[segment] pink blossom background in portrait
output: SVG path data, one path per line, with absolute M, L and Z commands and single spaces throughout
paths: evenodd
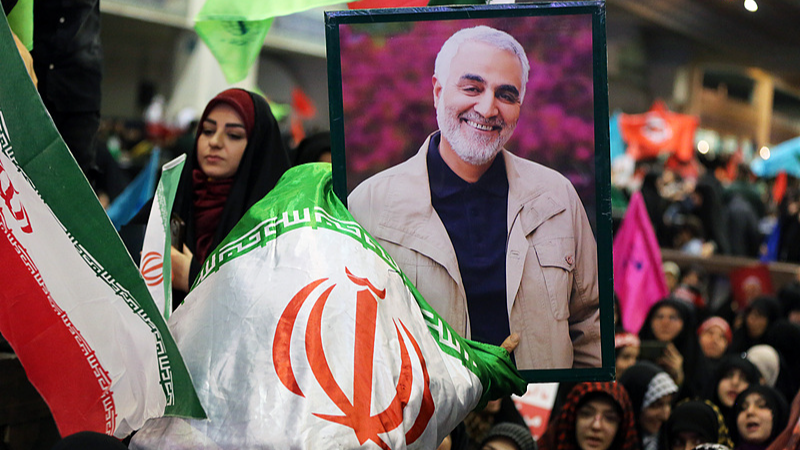
M 555 169 L 570 179 L 581 197 L 591 222 L 595 222 L 595 187 L 592 16 L 588 14 L 407 22 L 387 22 L 340 25 L 340 43 L 347 186 L 348 192 L 369 176 L 404 161 L 417 152 L 427 136 L 437 129 L 433 99 L 432 78 L 436 54 L 446 39 L 459 29 L 480 25 L 487 25 L 507 32 L 516 38 L 526 50 L 531 68 L 518 125 L 506 148 L 516 154 Z

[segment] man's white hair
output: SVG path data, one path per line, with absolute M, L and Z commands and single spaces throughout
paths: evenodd
M 520 95 L 520 102 L 524 99 L 530 68 L 527 56 L 524 49 L 516 39 L 507 33 L 490 27 L 481 25 L 460 30 L 447 39 L 436 56 L 434 74 L 442 84 L 446 83 L 452 61 L 462 44 L 466 42 L 481 42 L 512 53 L 517 57 L 522 66 L 522 79 Z

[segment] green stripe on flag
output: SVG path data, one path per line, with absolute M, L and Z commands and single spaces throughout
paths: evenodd
M 163 281 L 162 285 L 165 299 L 164 314 L 165 319 L 168 319 L 171 314 L 172 308 L 172 286 L 170 274 L 172 273 L 171 268 L 171 213 L 181 174 L 187 154 L 183 154 L 163 166 L 162 173 L 157 189 L 156 195 L 159 199 L 158 201 L 159 211 L 165 239 L 162 251 L 163 259 L 162 271 Z

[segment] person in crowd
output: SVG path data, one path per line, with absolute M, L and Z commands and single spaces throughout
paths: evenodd
M 535 369 L 600 367 L 601 361 L 596 243 L 584 206 L 571 182 L 559 172 L 515 155 L 503 148 L 515 129 L 524 97 L 530 66 L 525 50 L 510 34 L 484 26 L 461 29 L 448 38 L 437 56 L 432 79 L 433 104 L 440 130 L 431 134 L 414 157 L 372 176 L 357 186 L 348 197 L 348 206 L 355 219 L 384 247 L 432 306 L 462 337 L 498 345 L 514 333 L 518 335 L 518 345 L 513 355 L 518 368 L 525 370 Z
M 779 320 L 770 326 L 764 338 L 764 343 L 774 348 L 779 354 L 782 365 L 776 381 L 775 386 L 786 398 L 794 398 L 795 394 L 800 390 L 800 365 L 800 326 L 785 320 Z
M 709 303 L 708 298 L 708 288 L 710 277 L 707 270 L 701 264 L 693 264 L 684 270 L 680 281 L 678 285 L 673 291 L 672 296 L 695 306 L 697 312 L 703 311 Z
M 707 443 L 714 443 L 733 448 L 733 444 L 730 438 L 729 431 L 722 414 L 715 404 L 707 400 L 684 400 L 676 405 L 664 427 L 664 433 L 663 448 L 670 450 L 691 450 L 699 445 Z
M 639 361 L 624 372 L 618 379 L 618 384 L 622 385 L 629 394 L 634 412 L 637 418 L 636 425 L 637 431 L 643 450 L 657 450 L 662 426 L 670 416 L 672 402 L 678 390 L 677 386 L 669 375 L 657 365 L 648 361 Z
M 670 298 L 657 301 L 650 309 L 640 330 L 639 335 L 642 342 L 655 340 L 667 344 L 665 350 L 662 355 L 657 361 L 673 378 L 680 389 L 678 399 L 687 398 L 705 392 L 708 373 L 708 365 L 697 340 L 695 319 L 691 306 L 684 301 Z
M 482 442 L 481 441 L 480 450 L 537 450 L 537 445 L 532 436 L 530 430 L 525 426 L 514 423 L 499 423 L 491 428 Z
M 800 188 L 793 186 L 787 189 L 779 206 L 779 216 L 777 225 L 780 231 L 777 256 L 778 261 L 791 262 L 795 263 L 800 262 Z
M 730 241 L 731 251 L 731 255 L 753 258 L 758 258 L 760 252 L 760 248 L 764 238 L 759 228 L 759 217 L 750 202 L 745 199 L 743 195 L 739 193 L 734 193 L 726 206 L 728 211 L 727 230 Z
M 770 325 L 774 323 L 781 318 L 781 308 L 776 298 L 769 296 L 760 296 L 752 301 L 744 310 L 742 316 L 742 325 L 734 333 L 729 352 L 736 353 L 744 352 L 751 347 L 755 345 L 764 343 L 766 332 Z
M 727 321 L 717 316 L 712 316 L 704 321 L 697 330 L 699 344 L 702 351 L 709 363 L 709 370 L 713 372 L 721 359 L 726 352 L 732 340 L 732 331 Z
M 673 292 L 678 285 L 681 278 L 681 272 L 680 268 L 676 262 L 670 261 L 663 261 L 663 268 L 669 292 Z
M 790 408 L 787 425 L 777 436 L 767 450 L 800 450 L 800 391 L 793 398 Z
M 748 202 L 759 219 L 765 216 L 766 212 L 766 205 L 762 197 L 761 190 L 766 188 L 763 186 L 758 186 L 763 183 L 754 175 L 748 164 L 744 163 L 740 163 L 737 167 L 736 179 L 724 189 L 723 200 L 727 205 L 734 196 L 738 195 Z
M 736 424 L 730 428 L 732 439 L 735 445 L 735 450 L 764 450 L 771 444 L 787 424 L 789 409 L 787 401 L 780 392 L 768 386 L 760 385 L 753 385 L 742 392 L 736 399 L 730 420 Z
M 710 256 L 715 252 L 716 248 L 714 243 L 706 240 L 701 220 L 696 216 L 692 214 L 687 214 L 677 217 L 674 223 L 675 232 L 672 242 L 672 246 L 687 254 L 694 256 Z
M 637 362 L 640 349 L 640 339 L 634 334 L 626 332 L 619 332 L 615 334 L 615 358 L 616 375 L 618 379 L 626 370 Z
M 784 317 L 794 324 L 800 325 L 800 281 L 795 280 L 785 284 L 778 290 L 777 297 L 782 307 Z
M 510 396 L 506 396 L 489 402 L 483 410 L 470 412 L 464 420 L 465 429 L 469 444 L 469 449 L 478 449 L 485 438 L 490 429 L 494 426 L 501 423 L 513 423 L 522 426 L 526 426 L 524 419 L 516 407 Z
M 325 162 L 330 163 L 332 159 L 330 132 L 320 132 L 311 135 L 303 139 L 297 146 L 294 152 L 293 165 L 315 162 Z
M 180 304 L 199 273 L 203 262 L 239 221 L 246 211 L 270 191 L 290 165 L 288 154 L 282 142 L 278 125 L 266 101 L 261 95 L 235 88 L 225 90 L 209 101 L 202 115 L 196 132 L 194 149 L 188 155 L 181 174 L 172 210 L 173 223 L 180 223 L 180 232 L 174 233 L 171 258 L 173 285 L 173 309 Z M 126 241 L 131 255 L 138 255 L 151 204 L 147 204 L 127 226 L 123 226 L 120 233 L 124 240 L 127 236 L 139 235 Z
M 195 152 L 189 155 L 182 171 L 172 211 L 185 222 L 185 240 L 182 250 L 172 249 L 173 284 L 177 289 L 186 292 L 195 280 L 205 259 L 233 228 L 249 208 L 267 194 L 290 166 L 288 154 L 282 142 L 277 123 L 266 101 L 262 96 L 240 89 L 229 89 L 219 94 L 210 101 L 202 114 L 197 130 Z
M 692 212 L 699 218 L 702 223 L 705 236 L 707 240 L 714 242 L 716 254 L 728 255 L 732 252 L 726 226 L 728 214 L 722 199 L 724 190 L 720 178 L 724 170 L 724 162 L 719 158 L 701 160 L 706 164 L 707 169 L 698 179 L 694 190 L 690 195 L 693 206 Z
M 760 383 L 774 388 L 780 373 L 781 365 L 780 355 L 771 345 L 761 344 L 752 347 L 748 349 L 745 355 L 746 359 L 754 364 L 758 369 L 761 375 Z
M 712 383 L 710 390 L 704 397 L 718 406 L 726 418 L 730 417 L 730 412 L 738 395 L 743 391 L 752 385 L 759 384 L 761 375 L 756 366 L 739 354 L 732 354 L 724 357 L 720 362 L 716 370 L 713 374 Z M 729 429 L 733 424 L 729 422 Z
M 664 220 L 664 213 L 668 205 L 668 201 L 662 196 L 660 187 L 661 181 L 661 169 L 651 167 L 644 176 L 640 191 L 645 203 L 646 209 L 658 241 L 659 245 L 663 247 L 668 246 L 671 239 L 670 234 Z
M 635 423 L 633 406 L 624 387 L 618 383 L 608 382 L 587 382 L 576 385 L 570 392 L 556 419 L 552 421 L 538 442 L 540 450 L 638 450 L 640 446 Z

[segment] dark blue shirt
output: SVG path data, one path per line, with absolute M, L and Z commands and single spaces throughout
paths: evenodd
M 506 283 L 505 254 L 507 234 L 507 222 L 508 184 L 502 153 L 497 156 L 488 170 L 474 183 L 466 182 L 453 172 L 443 160 L 439 152 L 440 133 L 431 138 L 427 156 L 428 172 L 432 205 L 445 226 L 455 251 L 466 296 L 470 320 L 471 338 L 476 341 L 499 345 L 509 336 L 510 331 L 506 299 Z

